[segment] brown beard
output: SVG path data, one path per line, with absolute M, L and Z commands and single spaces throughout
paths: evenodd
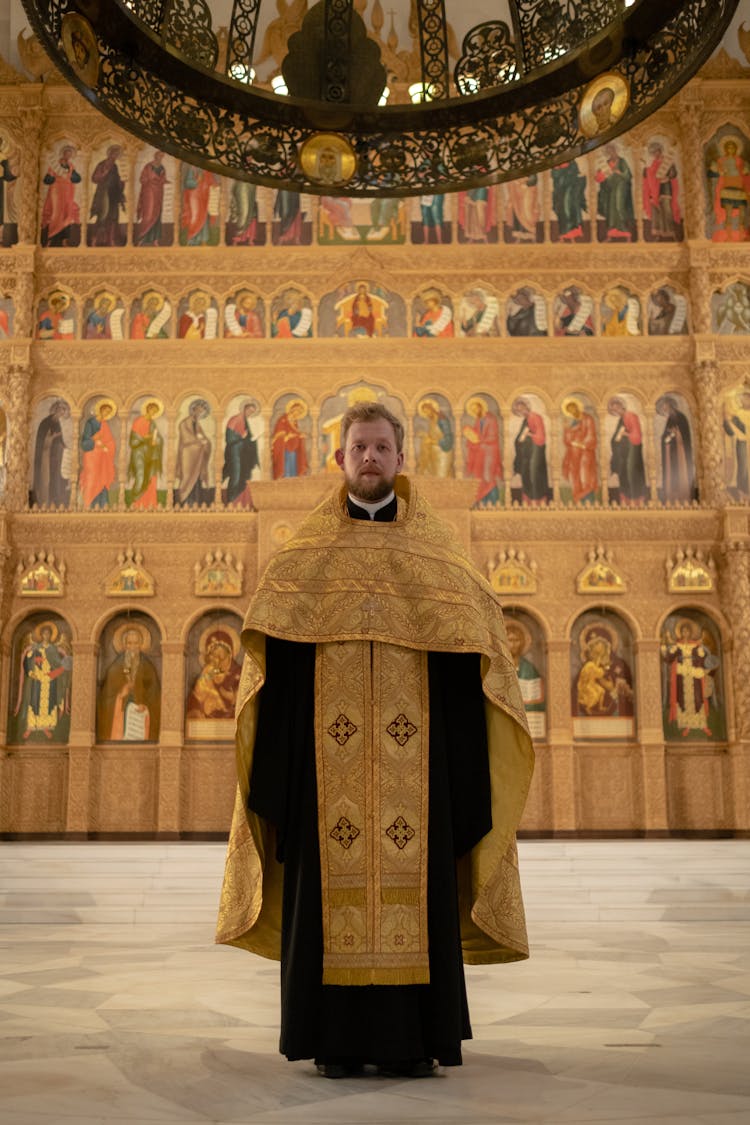
M 348 491 L 354 499 L 369 503 L 376 503 L 389 495 L 394 486 L 394 477 L 378 476 L 368 483 L 360 478 L 356 479 L 347 478 Z

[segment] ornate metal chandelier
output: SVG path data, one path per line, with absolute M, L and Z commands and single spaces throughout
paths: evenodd
M 672 96 L 710 55 L 726 30 L 739 0 L 484 0 L 452 5 L 444 0 L 400 0 L 404 9 L 391 11 L 388 31 L 380 0 L 278 0 L 274 9 L 268 0 L 22 0 L 35 31 L 59 68 L 101 111 L 129 131 L 184 160 L 230 176 L 288 190 L 357 196 L 396 196 L 470 188 L 519 177 L 571 159 L 629 129 Z

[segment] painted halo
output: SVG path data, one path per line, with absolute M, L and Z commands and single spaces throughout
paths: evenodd
M 152 638 L 151 633 L 146 625 L 138 621 L 126 620 L 115 629 L 112 640 L 113 647 L 118 654 L 124 652 L 124 637 L 129 632 L 137 632 L 141 639 L 140 650 L 144 653 L 150 650 L 152 643 Z
M 235 660 L 241 647 L 239 632 L 232 626 L 224 624 L 214 624 L 205 628 L 199 636 L 198 651 L 202 665 L 206 663 L 209 644 L 212 639 L 216 639 L 220 643 L 231 649 L 232 656 Z

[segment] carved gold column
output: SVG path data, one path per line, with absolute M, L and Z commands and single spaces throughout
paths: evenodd
M 6 513 L 0 512 L 0 622 L 7 622 L 9 615 L 9 609 L 13 594 L 13 571 L 11 563 L 12 553 L 9 541 L 10 537 L 10 530 L 8 526 L 8 518 Z M 0 719 L 0 733 L 4 730 L 5 722 L 4 714 Z M 0 668 L 4 662 L 0 660 Z
M 11 638 L 7 629 L 13 595 L 13 582 L 12 553 L 9 541 L 10 537 L 7 514 L 0 511 L 0 670 L 2 674 L 0 681 L 0 832 L 6 821 L 3 811 L 3 764 L 5 760 L 5 745 L 7 738 L 8 699 L 11 691 L 10 672 Z
M 166 501 L 165 506 L 166 510 L 171 510 L 175 507 L 174 500 L 176 468 L 176 457 L 179 440 L 179 434 L 177 426 L 177 411 L 171 406 L 165 410 L 163 417 L 166 421 L 167 437 L 165 444 L 165 449 L 169 449 L 169 458 L 164 457 L 163 468 L 166 492 Z
M 161 838 L 179 838 L 181 824 L 180 794 L 181 788 L 180 778 L 181 766 L 181 746 L 163 746 L 159 747 L 157 835 Z
M 0 671 L 2 675 L 0 682 L 0 833 L 8 830 L 10 823 L 10 791 L 12 762 L 7 746 L 7 730 L 8 696 L 10 689 L 10 636 L 2 637 L 9 615 L 13 594 L 13 579 L 12 554 L 9 542 L 10 537 L 9 518 L 6 512 L 0 511 L 0 626 Z
M 704 505 L 715 508 L 723 507 L 726 502 L 726 489 L 723 464 L 723 436 L 721 427 L 718 370 L 718 364 L 714 356 L 713 343 L 701 342 L 696 345 L 696 361 L 693 367 L 693 377 L 700 424 L 699 428 L 702 466 L 700 498 Z
M 33 259 L 33 252 L 27 250 L 25 261 L 19 253 L 17 261 L 17 267 L 13 292 L 14 308 L 14 334 L 16 338 L 25 337 L 30 339 L 33 335 L 34 317 L 34 293 L 35 285 Z
M 214 412 L 215 424 L 215 436 L 212 457 L 214 473 L 214 504 L 222 505 L 222 490 L 225 444 L 225 428 L 222 422 L 222 417 L 218 412 Z
M 180 641 L 162 642 L 162 669 L 161 714 L 158 777 L 158 805 L 156 830 L 160 837 L 177 837 L 180 830 L 180 772 L 184 722 L 184 675 L 184 643 Z
M 636 647 L 637 662 L 640 673 L 638 678 L 637 711 L 638 736 L 642 755 L 642 812 L 643 824 L 647 834 L 651 836 L 666 835 L 669 827 L 668 816 L 665 750 L 661 719 L 663 703 L 661 696 L 661 681 L 659 676 L 646 674 L 645 669 L 659 669 L 661 657 L 659 640 L 640 640 Z
M 605 405 L 598 413 L 599 435 L 599 465 L 602 501 L 605 505 L 609 503 L 609 484 L 611 457 L 611 445 L 606 439 L 606 422 L 608 413 Z
M 685 211 L 685 236 L 689 239 L 705 239 L 705 191 L 702 126 L 703 122 L 702 91 L 699 83 L 692 83 L 683 89 L 679 97 L 679 120 L 681 128 L 684 186 L 681 197 Z
M 121 407 L 118 412 L 121 422 L 119 448 L 117 454 L 117 472 L 116 483 L 118 488 L 117 497 L 117 512 L 126 512 L 125 491 L 129 482 L 128 473 L 131 452 L 129 442 L 131 421 L 125 409 Z
M 316 474 L 320 468 L 320 411 L 318 407 L 313 407 L 310 412 L 312 435 L 309 462 L 309 470 L 311 474 Z
M 31 377 L 30 365 L 26 362 L 12 362 L 9 367 L 5 381 L 7 396 L 6 481 L 5 504 L 8 511 L 19 511 L 26 507 L 28 495 L 28 470 L 29 389 Z
M 746 833 L 750 830 L 750 537 L 746 510 L 727 513 L 726 539 L 722 547 L 723 561 L 723 605 L 734 630 L 731 658 L 731 672 L 733 685 L 735 740 L 729 747 L 732 769 L 734 808 L 734 829 Z M 740 535 L 734 534 L 741 522 L 744 526 Z
M 33 244 L 37 243 L 38 221 L 38 210 L 42 196 L 38 189 L 40 161 L 40 143 L 43 121 L 43 113 L 41 103 L 42 89 L 38 87 L 28 93 L 25 103 L 20 110 L 21 141 L 20 145 L 21 157 L 20 180 L 23 189 L 20 196 L 20 210 L 18 218 L 18 237 L 21 244 Z
M 551 765 L 552 809 L 552 825 L 555 832 L 572 834 L 577 828 L 576 776 L 577 757 L 575 748 L 572 743 L 572 721 L 570 703 L 570 643 L 567 639 L 549 640 L 547 651 L 547 663 L 548 707 L 547 711 L 549 758 Z
M 693 336 L 706 336 L 711 333 L 711 300 L 713 287 L 711 281 L 711 245 L 696 246 L 692 245 L 690 249 L 690 272 L 689 277 Z
M 659 476 L 659 463 L 660 453 L 657 445 L 654 426 L 655 414 L 655 408 L 650 404 L 646 404 L 643 412 L 645 419 L 644 432 L 642 436 L 647 485 L 649 489 L 649 494 L 653 500 L 658 500 L 658 493 L 657 488 Z
M 79 507 L 78 499 L 79 489 L 79 466 L 80 448 L 78 440 L 74 440 L 70 452 L 70 507 L 71 511 L 77 511 Z M 74 435 L 80 435 L 82 416 L 80 410 L 73 408 L 71 414 L 72 431 Z
M 261 409 L 261 417 L 263 421 L 263 440 L 260 444 L 259 452 L 260 474 L 260 480 L 269 481 L 273 479 L 272 460 L 272 439 L 273 429 L 272 422 L 271 407 L 269 406 Z
M 560 501 L 560 490 L 562 474 L 562 463 L 560 457 L 550 458 L 548 463 L 550 476 L 549 483 L 554 501 Z M 557 414 L 550 418 L 551 435 L 547 440 L 547 449 L 552 450 L 560 450 L 564 448 L 562 433 L 563 424 L 561 417 Z
M 91 789 L 90 780 L 93 731 L 95 727 L 95 687 L 97 680 L 97 663 L 98 645 L 91 641 L 73 641 L 73 667 L 71 691 L 71 725 L 69 738 L 66 821 L 66 834 L 75 837 L 85 837 L 90 827 Z

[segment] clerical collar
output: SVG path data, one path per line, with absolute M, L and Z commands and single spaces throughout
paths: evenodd
M 373 503 L 367 503 L 348 494 L 348 504 L 351 514 L 351 507 L 366 512 L 369 520 L 377 520 L 377 513 L 388 506 L 395 503 L 395 493 L 392 489 L 388 496 L 381 500 Z

